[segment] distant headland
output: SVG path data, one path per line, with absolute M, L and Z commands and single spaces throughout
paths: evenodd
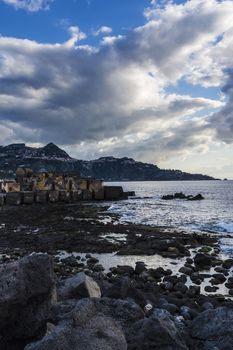
M 93 177 L 107 181 L 166 181 L 189 180 L 217 180 L 210 176 L 199 174 L 192 174 L 178 170 L 164 169 L 160 169 L 157 165 L 136 161 L 131 158 L 102 157 L 98 159 L 89 161 L 76 159 L 69 156 L 64 150 L 60 149 L 57 145 L 50 143 L 43 147 L 37 148 L 27 146 L 22 142 L 17 144 L 11 144 L 7 146 L 0 146 L 0 178 L 14 178 L 17 167 L 25 167 L 33 169 L 33 171 L 41 171 L 64 172 L 77 171 L 84 177 Z

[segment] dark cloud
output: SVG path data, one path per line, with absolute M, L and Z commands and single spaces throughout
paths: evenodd
M 86 36 L 74 27 L 70 30 L 71 38 L 67 43 L 54 45 L 37 43 L 32 41 L 0 37 L 0 127 L 2 143 L 20 141 L 44 143 L 52 141 L 62 145 L 76 147 L 82 150 L 83 154 L 93 154 L 89 146 L 94 147 L 96 153 L 115 153 L 119 155 L 128 154 L 149 157 L 154 153 L 154 157 L 160 158 L 193 149 L 205 148 L 210 140 L 211 129 L 217 128 L 220 138 L 220 129 L 217 125 L 217 116 L 212 116 L 206 128 L 206 119 L 197 120 L 196 112 L 207 109 L 221 108 L 221 102 L 203 98 L 195 98 L 173 94 L 166 94 L 166 87 L 180 78 L 190 75 L 190 62 L 199 51 L 208 49 L 210 41 L 229 29 L 229 21 L 232 16 L 233 4 L 226 0 L 220 4 L 214 0 L 192 0 L 183 5 L 170 5 L 159 13 L 159 18 L 151 20 L 143 27 L 137 28 L 124 37 L 116 38 L 110 37 L 98 48 L 78 45 L 78 41 Z M 225 113 L 223 130 L 227 123 L 229 132 L 231 113 L 225 106 L 220 113 Z M 196 66 L 200 67 L 199 58 L 197 54 Z M 195 68 L 191 74 L 196 75 Z

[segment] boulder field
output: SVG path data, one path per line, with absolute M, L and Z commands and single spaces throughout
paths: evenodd
M 105 273 L 100 269 L 95 270 L 96 261 L 90 255 L 88 259 L 93 261 L 89 263 L 91 273 L 87 274 L 80 272 L 72 276 L 56 278 L 53 269 L 53 259 L 47 254 L 38 253 L 29 255 L 16 261 L 1 264 L 0 269 L 0 350 L 107 350 L 147 350 L 151 349 L 164 350 L 232 350 L 233 338 L 233 305 L 232 301 L 221 296 L 207 296 L 201 295 L 198 285 L 186 286 L 187 275 L 199 279 L 204 278 L 199 271 L 201 265 L 210 263 L 199 255 L 194 262 L 189 259 L 180 276 L 173 275 L 172 271 L 161 268 L 153 269 L 148 269 L 143 262 L 138 262 L 135 268 L 128 266 L 119 266 L 112 269 L 110 273 Z M 228 276 L 233 261 L 228 261 L 222 271 L 215 279 L 219 279 L 225 273 L 229 286 L 232 286 L 232 277 Z

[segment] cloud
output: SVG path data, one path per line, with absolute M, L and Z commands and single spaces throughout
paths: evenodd
M 101 34 L 110 34 L 112 32 L 112 28 L 107 26 L 101 26 L 98 30 L 93 32 L 94 37 L 95 36 L 99 36 Z
M 169 3 L 160 8 L 151 7 L 151 15 L 146 24 L 133 30 L 123 37 L 108 36 L 98 48 L 79 43 L 87 36 L 77 27 L 70 27 L 70 38 L 66 43 L 44 44 L 33 41 L 4 37 L 0 37 L 0 125 L 5 131 L 2 143 L 17 141 L 44 143 L 52 141 L 64 146 L 80 158 L 111 154 L 118 155 L 127 155 L 146 160 L 156 161 L 179 155 L 206 151 L 210 143 L 220 139 L 226 142 L 231 142 L 231 127 L 232 115 L 230 109 L 233 98 L 231 94 L 231 85 L 232 79 L 225 67 L 231 65 L 233 9 L 233 2 L 226 0 L 221 2 L 213 0 L 192 0 L 180 5 Z M 186 80 L 191 84 L 200 84 L 204 86 L 219 86 L 228 79 L 228 87 L 223 92 L 229 96 L 228 102 L 200 97 L 193 97 L 191 92 L 184 95 L 167 92 L 170 85 L 175 86 L 180 79 Z
M 16 9 L 22 9 L 26 10 L 30 12 L 36 12 L 42 10 L 47 10 L 50 8 L 50 4 L 55 0 L 0 0 L 1 1 L 7 4 L 12 6 Z

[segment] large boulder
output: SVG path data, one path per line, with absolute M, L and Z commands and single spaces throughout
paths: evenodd
M 153 349 L 166 350 L 188 350 L 189 348 L 186 343 L 186 338 L 189 339 L 182 325 L 173 318 L 168 311 L 161 309 L 155 309 L 153 313 L 150 317 L 142 319 L 137 322 L 133 324 L 130 332 L 128 332 L 128 350 L 149 350 Z
M 98 285 L 91 277 L 87 276 L 84 272 L 81 272 L 71 277 L 59 282 L 57 288 L 57 292 L 58 300 L 62 300 L 73 299 L 73 298 L 78 299 L 89 297 L 92 298 L 92 297 L 99 298 L 101 297 L 101 293 L 100 289 Z
M 195 340 L 195 344 L 193 347 L 194 350 L 209 349 L 228 350 L 232 350 L 233 342 L 233 308 L 227 307 L 220 307 L 216 309 L 210 309 L 202 313 L 192 321 L 191 328 L 191 335 Z
M 56 300 L 55 281 L 55 276 L 53 272 L 53 268 L 52 259 L 46 254 L 34 254 L 14 262 L 0 265 L 0 349 L 7 349 L 7 343 L 16 340 L 23 340 L 38 336 L 46 325 L 46 321 L 49 316 L 52 303 Z
M 120 319 L 124 324 L 124 317 L 129 318 L 133 321 L 133 316 L 127 312 L 126 302 L 118 308 L 116 304 L 114 306 L 110 299 L 103 298 L 105 299 L 81 299 L 71 311 L 59 316 L 59 322 L 50 333 L 44 337 L 41 341 L 34 343 L 28 345 L 24 350 L 49 350 L 53 349 L 60 350 L 111 350 L 127 350 L 127 344 L 122 327 L 118 319 Z M 139 314 L 137 310 L 135 314 Z M 119 302 L 118 304 L 123 304 Z

